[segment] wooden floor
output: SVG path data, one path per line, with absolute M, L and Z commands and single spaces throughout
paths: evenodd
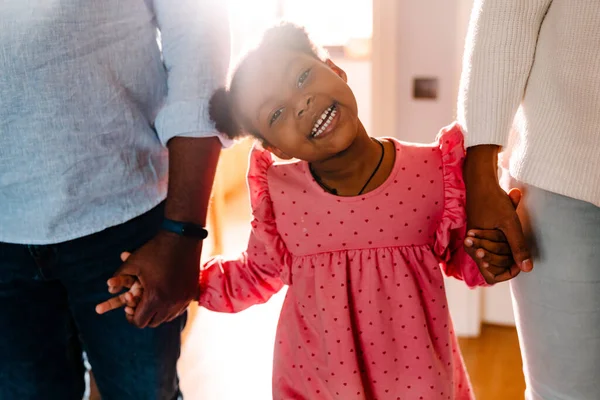
M 484 325 L 481 336 L 475 339 L 459 339 L 460 345 L 476 396 L 477 400 L 522 400 L 524 396 L 525 385 L 522 370 L 522 364 L 517 335 L 515 328 Z

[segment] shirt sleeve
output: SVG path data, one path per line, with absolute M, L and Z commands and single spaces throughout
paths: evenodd
M 155 120 L 155 126 L 159 137 L 164 146 L 172 137 L 219 137 L 223 145 L 230 145 L 231 141 L 217 132 L 209 117 L 208 108 L 210 97 L 217 88 L 225 85 L 226 77 L 230 59 L 230 37 L 227 2 L 220 0 L 153 0 L 152 5 L 160 33 L 163 60 L 168 76 L 168 93 L 166 101 Z
M 466 134 L 465 143 L 467 147 L 485 144 L 506 145 L 514 118 L 523 97 L 531 68 L 533 64 L 539 31 L 552 0 L 476 0 L 473 8 L 466 42 L 458 104 L 458 120 Z

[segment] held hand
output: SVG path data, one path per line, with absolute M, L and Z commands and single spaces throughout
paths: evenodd
M 498 229 L 472 229 L 468 231 L 464 244 L 466 251 L 475 261 L 488 284 L 493 284 L 509 280 L 517 276 L 522 271 L 515 262 L 511 248 L 504 233 Z M 517 189 L 512 189 L 508 194 L 508 198 L 512 205 L 513 210 L 517 208 L 521 199 L 521 192 Z
M 100 315 L 118 308 L 125 307 L 125 312 L 129 315 L 133 315 L 135 309 L 140 302 L 143 289 L 141 283 L 132 276 L 124 275 L 120 275 L 110 279 L 107 283 L 109 293 L 120 293 L 125 288 L 131 289 L 96 306 L 96 312 Z M 131 253 L 122 253 L 121 258 L 122 261 L 126 261 L 130 254 Z
M 115 292 L 124 285 L 119 276 L 135 276 L 143 288 L 140 301 L 133 315 L 127 314 L 127 319 L 139 328 L 155 327 L 164 322 L 170 321 L 183 313 L 191 301 L 198 296 L 199 263 L 202 245 L 198 240 L 184 237 L 168 232 L 161 231 L 151 240 L 131 255 L 123 254 L 124 263 L 112 279 L 108 281 L 109 285 Z
M 467 226 L 469 230 L 498 230 L 504 235 L 504 239 L 510 247 L 513 258 L 519 271 L 528 272 L 534 268 L 530 253 L 516 209 L 520 198 L 520 191 L 511 191 L 509 196 L 498 184 L 497 173 L 497 157 L 498 147 L 490 144 L 468 148 L 464 166 L 464 176 L 467 198 L 466 208 L 467 214 Z M 471 247 L 465 246 L 465 250 L 472 256 L 483 273 L 484 269 L 482 259 L 478 259 Z M 503 281 L 515 276 L 516 269 L 511 269 L 512 273 L 503 277 Z
M 510 247 L 506 241 L 504 234 L 498 230 L 470 230 L 464 242 L 467 252 L 477 264 L 484 278 L 488 284 L 493 284 L 505 281 L 513 278 L 519 274 L 520 270 L 513 259 Z
M 125 312 L 129 315 L 133 315 L 135 309 L 140 302 L 143 291 L 143 289 L 140 282 L 131 277 L 121 276 L 129 281 L 130 277 L 134 283 L 128 282 L 120 283 L 125 287 L 130 287 L 130 290 L 101 303 L 96 306 L 96 311 L 98 314 L 102 314 L 125 306 Z

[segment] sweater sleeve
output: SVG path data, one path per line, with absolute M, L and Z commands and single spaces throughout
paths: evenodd
M 473 8 L 466 42 L 458 103 L 458 120 L 465 133 L 465 145 L 469 147 L 484 144 L 506 145 L 513 120 L 523 97 L 530 71 L 534 61 L 539 31 L 552 0 L 476 0 Z

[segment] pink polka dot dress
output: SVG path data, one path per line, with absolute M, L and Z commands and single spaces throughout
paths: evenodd
M 289 286 L 280 317 L 275 346 L 273 385 L 273 399 L 399 400 L 474 399 L 453 329 L 445 294 L 442 272 L 463 280 L 471 287 L 486 284 L 476 266 L 461 249 L 465 232 L 464 187 L 461 171 L 464 153 L 462 132 L 456 124 L 442 130 L 435 145 L 420 145 L 392 140 L 396 148 L 396 158 L 390 177 L 376 190 L 357 197 L 338 197 L 324 191 L 313 179 L 305 161 L 275 163 L 269 152 L 256 149 L 252 152 L 248 176 L 254 218 L 248 250 L 236 260 L 215 258 L 208 262 L 201 274 L 201 305 L 219 312 L 236 312 L 267 300 L 284 285 Z

